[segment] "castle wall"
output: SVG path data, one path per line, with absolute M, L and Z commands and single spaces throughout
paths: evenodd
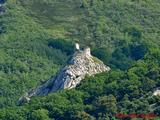
M 88 46 L 85 50 L 84 48 L 84 51 L 86 55 L 87 56 L 91 56 L 91 51 L 89 47 Z

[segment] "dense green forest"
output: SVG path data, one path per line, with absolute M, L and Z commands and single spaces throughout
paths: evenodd
M 131 113 L 142 114 L 154 113 L 160 116 L 160 97 L 156 97 L 152 95 L 155 88 L 160 87 L 160 4 L 160 0 L 0 0 L 0 4 L 5 8 L 5 12 L 0 14 L 0 120 L 87 120 L 114 120 L 119 119 L 114 116 L 118 113 L 131 114 Z M 48 96 L 34 97 L 31 102 L 17 107 L 17 101 L 25 92 L 49 79 L 57 73 L 67 62 L 74 52 L 74 42 L 79 42 L 81 46 L 89 46 L 92 50 L 92 54 L 100 59 L 107 65 L 111 67 L 110 73 L 102 73 L 92 77 L 87 76 L 75 89 L 69 90 L 65 90 L 50 94 Z M 132 118 L 125 118 L 128 120 Z M 153 118 L 158 120 L 160 118 Z

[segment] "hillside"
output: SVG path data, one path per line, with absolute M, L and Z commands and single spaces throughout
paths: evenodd
M 153 90 L 160 86 L 160 61 L 160 9 L 160 0 L 83 0 L 10 0 L 0 0 L 0 4 L 2 3 L 5 9 L 5 13 L 0 13 L 0 119 L 5 120 L 11 120 L 15 119 L 22 120 L 31 120 L 37 117 L 37 120 L 41 118 L 44 120 L 51 119 L 59 119 L 96 119 L 113 118 L 114 114 L 119 112 L 130 113 L 153 113 L 160 114 L 160 110 L 159 97 L 152 97 Z M 94 77 L 88 77 L 76 88 L 70 91 L 63 91 L 44 97 L 36 97 L 29 103 L 21 107 L 15 106 L 19 97 L 29 90 L 51 78 L 64 66 L 72 55 L 75 42 L 79 42 L 83 46 L 91 46 L 92 54 L 111 67 L 112 71 L 108 73 L 103 73 Z M 108 107 L 108 101 L 112 105 Z M 42 116 L 38 116 L 39 113 L 43 113 Z M 149 108 L 154 104 L 154 108 Z

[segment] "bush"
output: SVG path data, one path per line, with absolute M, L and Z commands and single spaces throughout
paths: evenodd
M 56 49 L 60 49 L 62 52 L 66 52 L 68 54 L 66 55 L 70 55 L 73 54 L 74 50 L 74 46 L 73 42 L 60 39 L 49 39 L 48 46 Z
M 37 109 L 39 110 L 35 110 L 32 112 L 30 120 L 50 120 L 49 116 L 48 115 L 48 111 L 44 109 Z
M 102 48 L 97 48 L 93 49 L 92 54 L 101 60 L 105 63 L 107 64 L 110 58 L 111 54 L 110 50 L 106 49 L 108 48 L 100 47 Z

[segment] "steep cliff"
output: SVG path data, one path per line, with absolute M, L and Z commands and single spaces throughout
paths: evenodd
M 48 93 L 55 92 L 59 90 L 66 89 L 70 89 L 76 87 L 76 85 L 80 83 L 82 79 L 84 79 L 86 75 L 92 76 L 93 75 L 110 70 L 110 68 L 103 64 L 103 62 L 91 55 L 90 50 L 90 48 L 87 48 L 82 51 L 81 50 L 77 50 L 70 61 L 69 61 L 68 65 L 63 68 L 57 75 L 42 85 L 37 87 L 38 88 L 33 89 L 20 98 L 19 103 L 22 103 L 25 99 L 25 101 L 29 101 L 32 96 L 47 95 Z

